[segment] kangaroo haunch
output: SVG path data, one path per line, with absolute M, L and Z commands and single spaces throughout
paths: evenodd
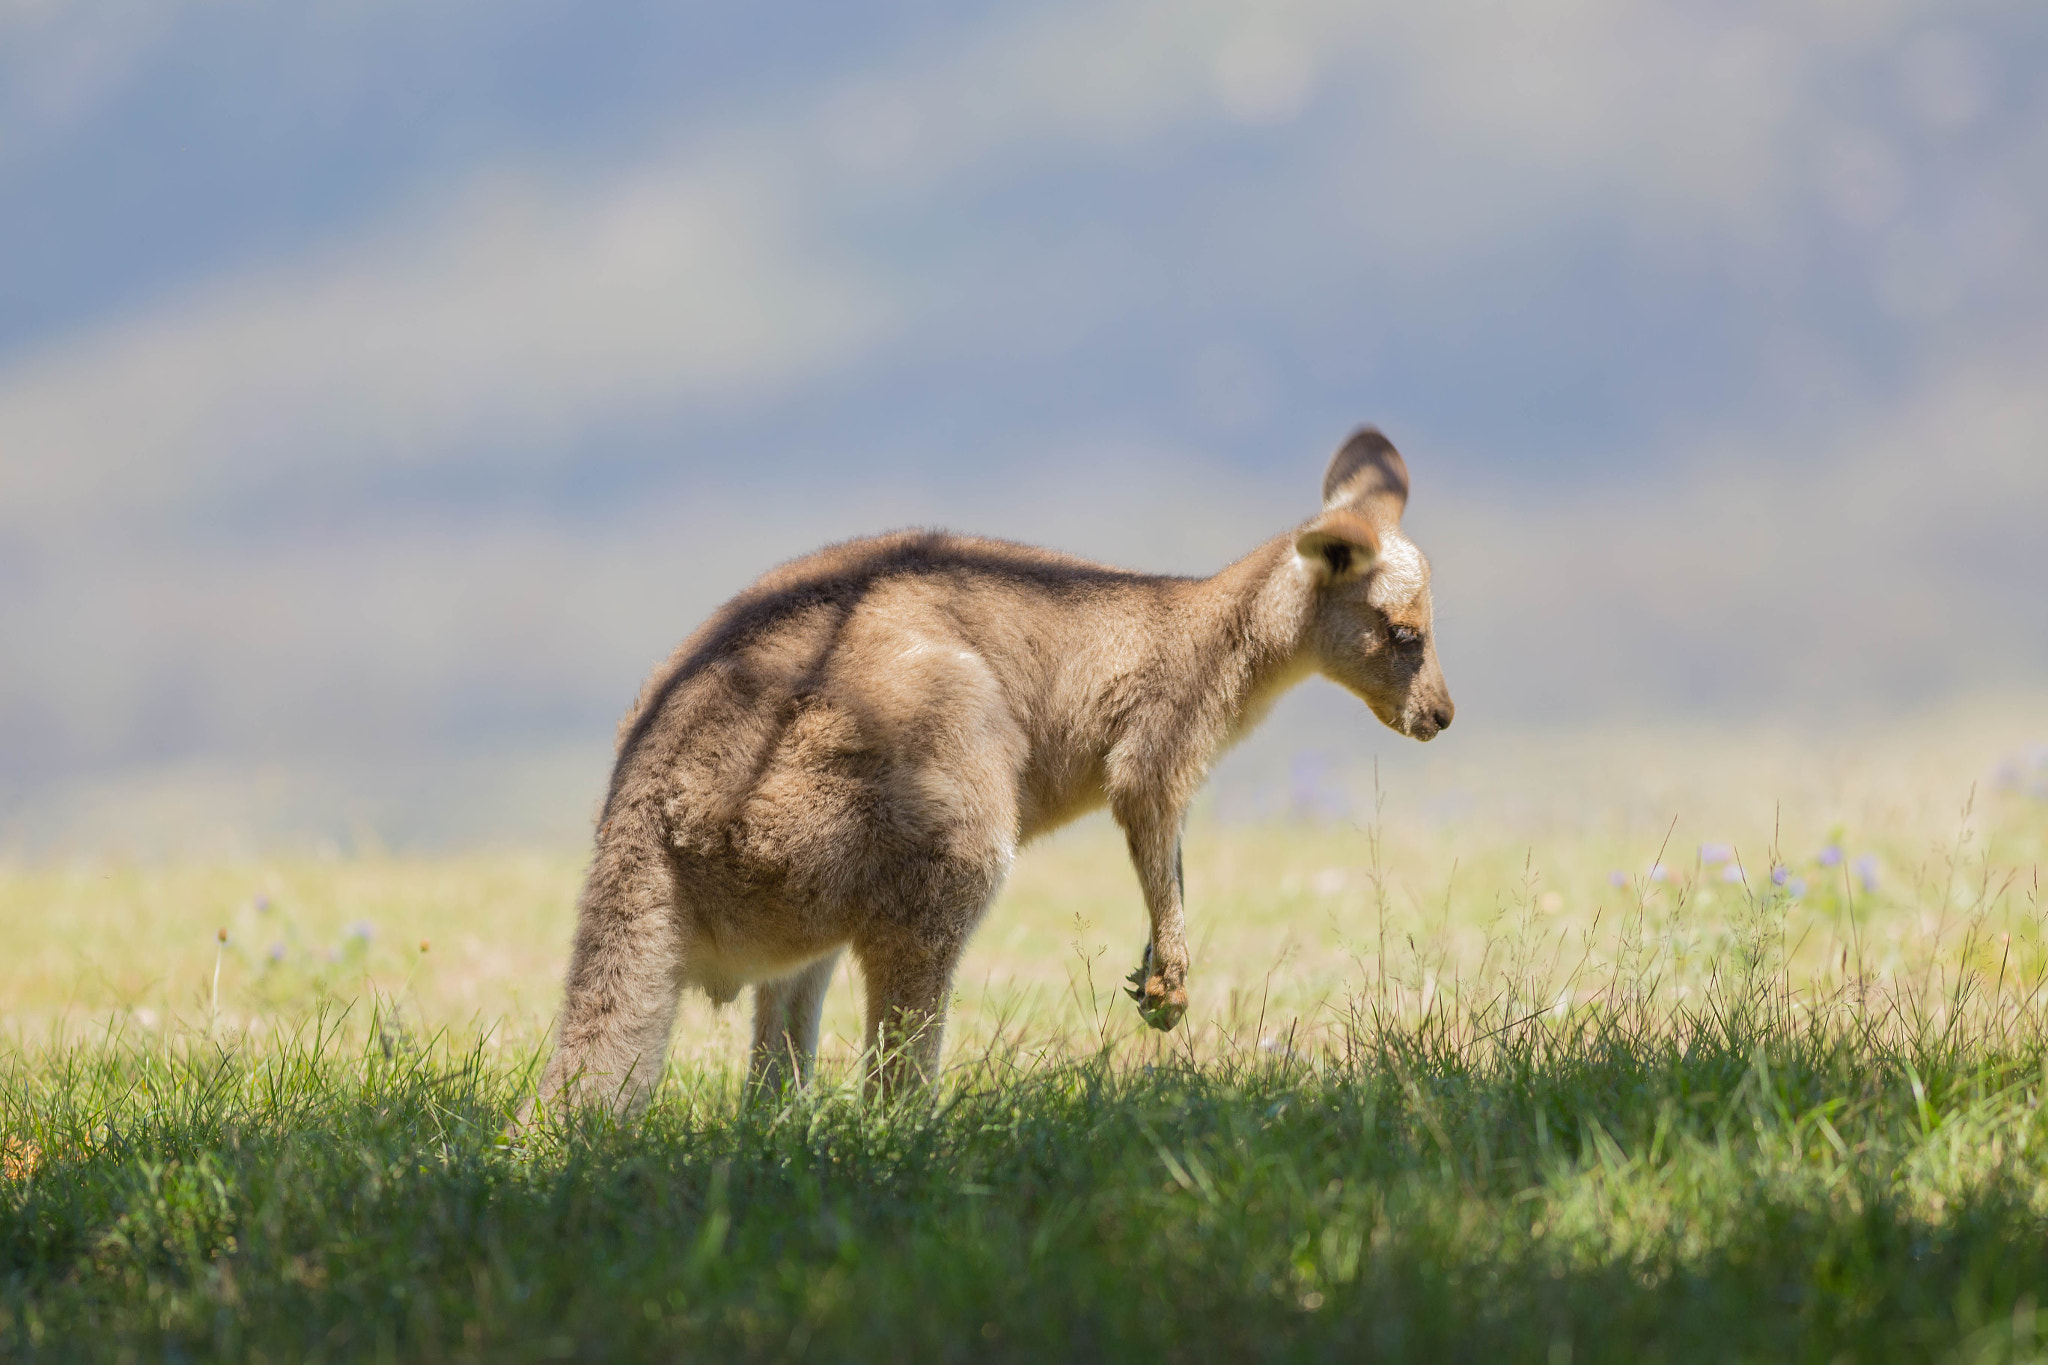
M 702 625 L 649 681 L 624 724 L 579 916 L 554 1053 L 539 1098 L 635 1105 L 659 1077 L 680 991 L 694 985 L 722 1003 L 755 986 L 753 1077 L 770 1088 L 809 1076 L 824 992 L 840 952 L 851 949 L 864 976 L 870 1073 L 885 1088 L 934 1074 L 951 978 L 962 949 L 1025 842 L 1106 804 L 1125 833 L 1150 915 L 1152 932 L 1132 991 L 1147 1022 L 1169 1030 L 1186 1011 L 1188 962 L 1178 849 L 1185 811 L 1215 758 L 1299 679 L 1318 671 L 1359 695 L 1383 723 L 1418 740 L 1432 739 L 1454 716 L 1434 647 L 1428 562 L 1399 529 L 1409 484 L 1404 461 L 1378 430 L 1362 428 L 1332 458 L 1319 515 L 1205 580 L 1127 572 L 1023 545 L 931 532 L 905 532 L 833 546 L 773 570 Z

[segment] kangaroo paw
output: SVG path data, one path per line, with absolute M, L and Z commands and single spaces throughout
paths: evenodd
M 1138 1006 L 1141 1016 L 1154 1029 L 1168 1031 L 1174 1028 L 1186 1012 L 1188 1000 L 1185 988 L 1168 989 L 1162 978 L 1155 976 L 1145 981 L 1144 996 Z
M 1127 978 L 1126 994 L 1136 1003 L 1141 1017 L 1154 1029 L 1168 1031 L 1174 1028 L 1186 1012 L 1187 996 L 1184 988 L 1168 986 L 1164 978 L 1152 970 L 1153 952 L 1148 942 L 1141 963 Z

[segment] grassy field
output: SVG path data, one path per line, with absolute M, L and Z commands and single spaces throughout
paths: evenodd
M 634 1127 L 581 1121 L 510 1148 L 501 1136 L 544 1045 L 579 867 L 574 856 L 502 855 L 20 867 L 0 873 L 0 909 L 16 940 L 0 981 L 10 1040 L 0 1046 L 0 1359 L 1176 1359 L 2021 1361 L 2048 1356 L 2048 989 L 2039 868 L 2048 858 L 2048 766 L 2010 739 L 1923 733 L 1838 749 L 1630 737 L 1491 755 L 1487 772 L 1342 792 L 1350 817 L 1248 823 L 1198 816 L 1187 844 L 1196 1007 L 1179 1033 L 1152 1035 L 1114 988 L 1142 944 L 1142 913 L 1114 831 L 1085 825 L 1028 853 L 962 971 L 944 1085 L 929 1099 L 884 1108 L 853 1087 L 855 997 L 835 989 L 820 1087 L 790 1105 L 747 1105 L 734 1082 L 744 1015 L 688 1007 L 666 1092 Z

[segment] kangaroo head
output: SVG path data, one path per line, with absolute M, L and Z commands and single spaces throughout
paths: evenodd
M 1379 429 L 1366 427 L 1353 434 L 1332 459 L 1323 486 L 1324 511 L 1299 531 L 1295 549 L 1313 584 L 1314 600 L 1305 644 L 1320 672 L 1360 696 L 1384 725 L 1425 742 L 1450 725 L 1455 709 L 1440 667 L 1435 644 L 1428 561 L 1399 528 L 1410 483 L 1403 459 Z

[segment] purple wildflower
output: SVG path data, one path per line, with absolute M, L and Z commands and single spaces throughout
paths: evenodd
M 1702 862 L 1709 865 L 1716 865 L 1729 862 L 1736 856 L 1732 846 L 1726 843 L 1710 842 L 1700 845 L 1699 856 Z
M 1803 896 L 1808 888 L 1804 877 L 1792 876 L 1787 881 L 1786 888 L 1790 896 L 1795 899 Z
M 258 914 L 268 914 L 272 907 L 271 898 L 266 894 L 259 893 L 254 900 L 254 908 Z
M 1616 869 L 1611 871 L 1608 878 L 1610 885 L 1616 888 L 1626 888 L 1629 881 L 1628 875 L 1622 869 Z
M 270 947 L 267 954 L 270 961 L 275 962 L 281 962 L 286 954 L 286 944 L 282 941 L 276 941 Z
M 1653 865 L 1650 869 L 1648 874 L 1651 881 L 1661 883 L 1669 880 L 1669 872 L 1665 865 L 1660 862 Z
M 1783 865 L 1774 865 L 1771 872 L 1771 877 L 1773 884 L 1781 887 L 1785 886 L 1790 878 L 1790 870 Z
M 1743 872 L 1738 863 L 1730 862 L 1724 868 L 1721 875 L 1722 881 L 1733 884 L 1745 881 Z
M 362 941 L 366 943 L 374 937 L 374 925 L 366 920 L 359 920 L 350 924 L 345 931 L 348 936 Z
M 1878 881 L 1878 862 L 1874 855 L 1864 853 L 1855 860 L 1854 869 L 1865 892 L 1875 892 Z
M 1831 843 L 1821 850 L 1817 857 L 1817 861 L 1821 866 L 1831 868 L 1839 865 L 1843 859 L 1843 853 L 1839 844 Z

